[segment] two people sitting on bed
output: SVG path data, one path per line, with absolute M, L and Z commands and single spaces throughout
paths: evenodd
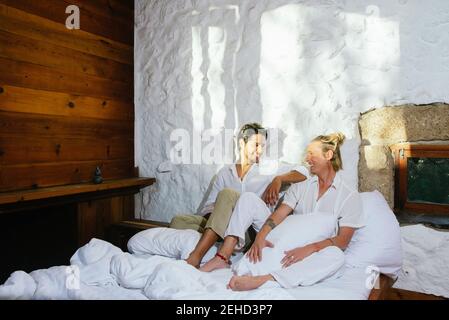
M 219 238 L 223 239 L 236 203 L 243 192 L 252 192 L 259 200 L 272 207 L 278 200 L 282 183 L 295 183 L 307 179 L 301 172 L 307 173 L 307 168 L 300 166 L 279 165 L 277 171 L 270 174 L 263 174 L 259 165 L 259 161 L 264 151 L 268 135 L 267 130 L 257 123 L 247 123 L 240 129 L 237 139 L 240 154 L 237 162 L 221 169 L 218 173 L 207 201 L 200 215 L 179 215 L 174 217 L 170 224 L 170 228 L 183 229 L 192 229 L 202 232 L 202 236 L 186 262 L 198 268 L 202 259 L 207 252 L 216 242 Z M 251 243 L 247 233 L 246 238 L 247 245 Z M 245 240 L 245 231 L 243 235 Z
M 309 166 L 309 170 L 312 177 L 303 182 L 294 184 L 287 190 L 283 202 L 272 214 L 264 202 L 251 193 L 246 193 L 241 196 L 237 204 L 226 231 L 224 241 L 216 256 L 204 265 L 202 269 L 210 271 L 228 266 L 228 259 L 235 248 L 241 247 L 244 242 L 244 232 L 251 224 L 258 233 L 254 242 L 246 254 L 252 264 L 262 261 L 262 250 L 266 247 L 271 247 L 274 245 L 266 240 L 268 234 L 290 214 L 306 214 L 318 212 L 336 216 L 335 236 L 284 252 L 280 270 L 266 274 L 254 276 L 250 275 L 233 276 L 227 286 L 233 290 L 251 290 L 259 287 L 268 281 L 276 281 L 283 287 L 290 287 L 298 285 L 297 280 L 300 270 L 301 260 L 329 246 L 334 246 L 342 250 L 347 247 L 356 229 L 364 225 L 361 200 L 359 193 L 346 184 L 339 171 L 342 167 L 340 147 L 344 140 L 344 135 L 340 133 L 321 135 L 312 140 L 307 147 L 306 161 Z

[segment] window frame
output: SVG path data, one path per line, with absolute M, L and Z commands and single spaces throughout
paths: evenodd
M 449 158 L 449 145 L 445 144 L 420 144 L 400 143 L 390 146 L 390 148 L 393 152 L 395 173 L 394 178 L 394 208 L 395 212 L 408 212 L 421 214 L 444 215 L 449 215 L 449 204 L 423 203 L 413 202 L 407 201 L 408 158 Z

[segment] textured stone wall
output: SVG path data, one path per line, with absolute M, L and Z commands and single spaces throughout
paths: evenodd
M 445 0 L 338 1 L 326 0 L 301 1 L 287 0 L 247 0 L 243 1 L 219 0 L 171 0 L 157 1 L 135 0 L 135 73 L 136 163 L 142 176 L 155 176 L 158 183 L 137 197 L 137 213 L 149 219 L 168 221 L 176 214 L 196 211 L 212 176 L 223 163 L 174 165 L 169 161 L 173 145 L 169 138 L 174 129 L 183 128 L 190 132 L 202 132 L 207 129 L 234 129 L 249 121 L 262 121 L 266 126 L 283 128 L 281 159 L 288 162 L 298 162 L 308 141 L 317 134 L 339 130 L 349 137 L 342 150 L 346 177 L 356 187 L 359 155 L 360 137 L 358 131 L 359 114 L 373 108 L 410 103 L 422 104 L 438 101 L 449 102 L 449 3 Z M 381 167 L 390 162 L 386 156 L 375 165 Z M 428 259 L 423 247 L 421 259 Z
M 394 163 L 391 150 L 389 146 L 395 144 L 405 142 L 428 142 L 437 141 L 440 143 L 445 141 L 449 144 L 449 105 L 442 103 L 436 103 L 425 105 L 415 105 L 409 104 L 392 107 L 383 107 L 365 113 L 360 116 L 359 124 L 361 140 L 359 166 L 359 191 L 370 191 L 378 189 L 385 197 L 392 208 L 394 204 Z

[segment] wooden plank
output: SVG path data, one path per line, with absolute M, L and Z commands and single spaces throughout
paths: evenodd
M 133 100 L 133 83 L 126 83 L 104 79 L 87 75 L 82 76 L 59 71 L 46 67 L 24 62 L 19 62 L 8 59 L 0 58 L 0 83 L 4 83 L 15 86 L 41 90 L 56 91 L 79 95 L 83 95 L 132 102 Z
M 386 296 L 386 300 L 447 300 L 449 299 L 443 297 L 430 294 L 428 294 L 412 291 L 400 289 L 392 288 L 387 292 Z
M 0 4 L 0 29 L 11 33 L 28 37 L 40 41 L 46 41 L 56 45 L 74 49 L 82 52 L 110 59 L 127 64 L 133 65 L 133 46 L 125 44 L 80 30 L 69 30 L 63 25 L 35 15 L 30 14 L 20 10 Z
M 102 184 L 85 183 L 70 185 L 50 187 L 19 191 L 0 193 L 0 204 L 6 204 L 31 201 L 72 195 L 110 190 L 133 187 L 145 187 L 151 185 L 155 182 L 155 178 L 131 178 L 105 180 Z
M 74 4 L 85 10 L 98 15 L 126 24 L 133 23 L 134 19 L 134 11 L 133 0 L 117 0 L 119 1 L 111 0 L 91 0 L 87 1 L 83 0 L 63 0 L 68 4 Z
M 100 166 L 102 173 L 104 179 L 118 179 L 131 177 L 133 173 L 134 163 L 134 159 L 125 159 L 121 160 L 109 160 L 66 162 L 16 165 L 0 166 L 0 192 L 28 189 L 31 188 L 56 186 L 88 182 L 92 180 L 96 166 Z
M 141 219 L 130 219 L 132 220 L 127 220 L 117 223 L 117 227 L 118 226 L 125 228 L 130 228 L 140 230 L 145 230 L 150 228 L 165 227 L 169 227 L 169 223 L 157 221 Z
M 79 203 L 77 207 L 78 217 L 78 245 L 82 246 L 88 243 L 91 239 L 91 238 L 96 236 L 97 232 L 97 201 L 102 201 L 101 199 L 96 201 L 92 201 L 84 202 Z
M 58 46 L 42 40 L 37 40 L 0 30 L 0 41 L 3 45 L 0 48 L 0 57 L 7 58 L 14 60 L 32 63 L 56 69 L 68 73 L 82 75 L 91 75 L 103 78 L 120 81 L 132 84 L 134 75 L 132 66 L 64 47 Z
M 388 291 L 392 286 L 394 282 L 395 281 L 391 278 L 383 274 L 380 274 L 377 280 L 377 288 L 376 286 L 372 289 L 368 298 L 368 300 L 384 300 L 386 297 Z
M 20 135 L 36 137 L 40 137 L 44 139 L 56 137 L 61 138 L 85 138 L 108 139 L 120 138 L 125 139 L 133 139 L 134 135 L 133 120 L 124 121 L 95 119 L 85 119 L 77 117 L 68 117 L 11 112 L 0 111 L 0 135 Z
M 0 82 L 0 110 L 21 113 L 43 114 L 63 116 L 72 118 L 81 117 L 100 119 L 114 119 L 121 120 L 125 122 L 134 120 L 134 106 L 132 102 L 125 102 L 117 100 L 102 99 L 91 97 L 62 93 L 11 86 Z
M 103 15 L 98 15 L 93 12 L 86 10 L 81 5 L 80 10 L 80 29 L 90 33 L 100 35 L 106 38 L 132 45 L 133 43 L 133 31 L 134 21 L 130 20 L 126 23 L 106 17 Z M 0 3 L 23 11 L 34 15 L 48 19 L 65 26 L 66 20 L 69 15 L 65 12 L 69 3 L 59 0 L 47 0 L 43 1 L 27 0 L 0 0 Z
M 413 152 L 414 151 L 428 151 L 445 152 L 449 151 L 449 145 L 445 142 L 440 142 L 442 143 L 432 144 L 427 144 L 405 143 L 400 143 L 393 145 L 389 147 L 393 150 L 405 149 L 404 150 Z
M 406 201 L 404 205 L 403 210 L 407 211 L 408 212 L 421 213 L 425 213 L 440 216 L 448 216 L 449 212 L 449 205 L 442 204 L 428 203 L 424 203 L 412 202 Z
M 127 196 L 123 196 L 123 214 L 121 220 L 125 220 L 134 219 L 135 213 L 135 199 L 134 195 L 129 195 Z
M 123 220 L 124 208 L 123 203 L 124 205 L 124 198 L 122 197 L 114 197 L 110 198 L 110 205 L 109 212 L 106 213 L 106 216 L 102 217 L 102 220 L 107 222 L 107 225 Z
M 90 241 L 93 237 L 108 240 L 111 226 L 116 224 L 123 220 L 125 214 L 123 205 L 126 199 L 133 196 L 118 196 L 106 199 L 102 199 L 91 201 L 78 203 L 78 223 L 79 237 L 80 241 L 79 245 L 83 245 Z
M 123 139 L 119 138 L 111 139 L 79 138 L 65 138 L 57 136 L 47 138 L 25 134 L 21 135 L 13 135 L 9 134 L 0 136 L 0 165 L 6 165 L 49 162 L 70 161 L 106 160 L 132 158 L 134 155 L 133 139 Z

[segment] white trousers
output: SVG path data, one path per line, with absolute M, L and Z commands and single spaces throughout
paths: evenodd
M 299 286 L 306 286 L 311 285 L 328 278 L 335 276 L 339 277 L 339 272 L 344 264 L 345 258 L 343 251 L 335 246 L 330 246 L 288 267 L 271 273 L 280 286 L 286 288 L 291 288 Z M 237 202 L 224 237 L 233 236 L 238 237 L 237 249 L 241 249 L 245 243 L 245 231 L 252 225 L 255 230 L 259 232 L 266 220 L 272 213 L 263 200 L 253 193 L 246 192 L 242 194 Z
M 345 260 L 344 252 L 336 246 L 329 246 L 307 257 L 303 260 L 295 263 L 286 268 L 270 273 L 276 281 L 284 288 L 293 288 L 299 286 L 309 286 L 334 276 L 339 277 L 341 274 Z
M 240 249 L 244 247 L 245 243 L 245 233 L 251 225 L 252 225 L 256 232 L 259 232 L 266 220 L 272 213 L 263 200 L 254 193 L 248 192 L 243 192 L 236 204 L 227 229 L 224 236 L 233 236 L 238 237 L 238 243 L 235 249 Z

